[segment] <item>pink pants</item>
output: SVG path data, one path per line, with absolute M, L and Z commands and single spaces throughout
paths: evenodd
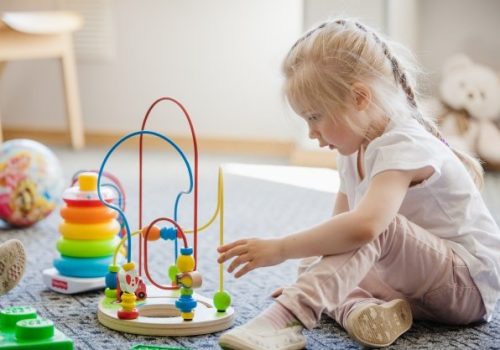
M 309 329 L 313 328 L 323 312 L 335 319 L 341 326 L 345 327 L 347 317 L 354 308 L 365 303 L 373 303 L 380 304 L 398 298 L 409 302 L 415 319 L 428 320 L 450 324 L 467 324 L 481 320 L 486 313 L 480 293 L 472 279 L 468 269 L 463 260 L 444 244 L 444 240 L 432 234 L 401 216 L 397 216 L 387 229 L 375 239 L 356 250 L 343 254 L 303 259 L 299 268 L 299 275 L 296 283 L 284 289 L 277 301 L 289 310 Z

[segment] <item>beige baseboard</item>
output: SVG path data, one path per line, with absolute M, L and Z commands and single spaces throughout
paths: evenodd
M 215 153 L 235 155 L 260 155 L 289 157 L 294 148 L 294 143 L 290 141 L 262 140 L 227 138 L 221 138 L 197 137 L 199 152 Z M 24 138 L 32 139 L 51 146 L 70 145 L 70 137 L 65 131 L 59 130 L 36 130 L 9 128 L 8 127 L 3 129 L 4 140 Z M 85 133 L 86 146 L 97 147 L 110 147 L 127 133 L 120 133 L 92 132 L 90 131 Z M 184 136 L 167 136 L 182 149 L 189 152 L 192 147 L 192 142 L 190 137 Z M 157 138 L 145 137 L 143 146 L 154 149 L 163 149 L 166 147 L 165 142 Z M 139 141 L 138 137 L 125 141 L 124 147 L 137 147 Z
M 296 147 L 293 141 L 259 140 L 251 139 L 219 138 L 197 137 L 199 152 L 233 155 L 253 155 L 288 158 L 291 165 L 318 167 L 336 168 L 336 153 L 301 149 Z M 12 128 L 6 127 L 3 131 L 4 140 L 26 138 L 35 140 L 50 146 L 70 145 L 70 136 L 63 130 L 36 130 Z M 92 147 L 110 147 L 126 134 L 124 133 L 89 132 L 85 133 L 86 145 Z M 188 152 L 192 149 L 192 142 L 190 137 L 184 136 L 169 136 L 179 147 Z M 144 137 L 144 146 L 151 149 L 165 149 L 166 145 L 163 141 L 157 138 Z M 138 146 L 139 138 L 133 138 L 125 142 L 122 146 L 130 148 Z
M 309 150 L 298 148 L 294 148 L 290 154 L 289 158 L 289 162 L 293 165 L 330 168 L 336 169 L 336 157 L 337 153 L 331 151 Z

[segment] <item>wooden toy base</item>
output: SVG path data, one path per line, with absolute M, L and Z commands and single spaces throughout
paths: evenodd
M 175 306 L 175 302 L 179 297 L 179 291 L 170 291 L 162 290 L 153 286 L 148 286 L 147 289 L 148 296 L 146 300 L 137 302 L 137 308 L 139 312 L 139 317 L 134 320 L 122 320 L 118 318 L 117 311 L 121 309 L 120 305 L 115 299 L 104 297 L 99 301 L 98 310 L 98 319 L 101 324 L 111 329 L 128 333 L 145 335 L 166 336 L 184 336 L 197 335 L 211 333 L 227 329 L 233 324 L 235 315 L 234 310 L 231 306 L 224 312 L 217 312 L 213 305 L 211 300 L 195 293 L 193 295 L 198 304 L 194 312 L 195 314 L 193 321 L 185 321 L 181 318 L 180 313 Z
M 105 285 L 105 278 L 103 277 L 87 278 L 71 277 L 60 275 L 58 271 L 54 268 L 50 268 L 43 271 L 43 278 L 45 285 L 54 291 L 65 294 L 72 294 L 99 289 L 104 289 Z

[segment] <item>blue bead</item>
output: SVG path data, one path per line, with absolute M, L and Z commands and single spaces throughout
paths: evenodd
M 175 302 L 176 308 L 180 310 L 182 312 L 190 312 L 194 309 L 196 308 L 197 304 L 196 300 L 191 296 L 185 295 L 183 295 Z
M 177 237 L 177 229 L 174 227 L 162 227 L 160 230 L 160 237 L 165 240 L 175 240 Z
M 182 248 L 180 249 L 181 255 L 192 255 L 193 251 L 193 248 L 189 248 L 190 247 L 186 248 Z
M 117 287 L 117 273 L 115 272 L 108 272 L 105 277 L 105 281 L 106 287 L 110 288 L 111 289 L 116 289 Z

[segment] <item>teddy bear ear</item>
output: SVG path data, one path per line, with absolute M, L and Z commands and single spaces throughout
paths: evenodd
M 474 65 L 473 64 L 469 57 L 464 54 L 457 54 L 447 59 L 443 67 L 443 72 L 446 74 L 453 72 L 457 70 L 466 68 L 472 65 Z

